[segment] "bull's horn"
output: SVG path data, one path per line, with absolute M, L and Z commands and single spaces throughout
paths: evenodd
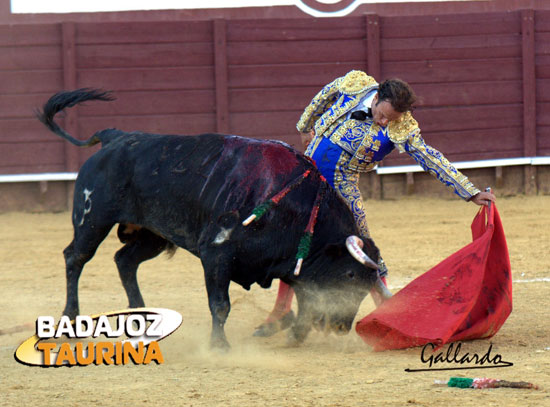
M 378 270 L 379 268 L 377 264 L 362 250 L 363 242 L 359 237 L 351 235 L 346 240 L 346 246 L 351 255 L 358 261 L 363 264 L 374 269 Z
M 374 288 L 384 299 L 388 299 L 392 297 L 392 294 L 380 278 L 377 278 Z

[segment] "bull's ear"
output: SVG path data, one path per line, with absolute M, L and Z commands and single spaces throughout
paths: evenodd
M 339 258 L 343 256 L 346 252 L 346 250 L 345 245 L 341 244 L 329 244 L 327 245 L 326 245 L 324 250 L 326 255 L 333 258 Z

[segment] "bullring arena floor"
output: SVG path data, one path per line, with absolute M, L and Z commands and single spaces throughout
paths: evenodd
M 173 334 L 160 343 L 164 364 L 49 368 L 27 367 L 16 362 L 13 355 L 18 345 L 34 333 L 32 324 L 40 314 L 59 316 L 65 302 L 65 281 L 62 251 L 71 239 L 70 213 L 44 214 L 9 213 L 0 215 L 0 307 L 2 311 L 0 343 L 0 405 L 101 406 L 150 405 L 213 406 L 228 405 L 253 406 L 550 406 L 550 320 L 548 309 L 550 294 L 550 196 L 500 198 L 497 205 L 505 228 L 513 272 L 514 311 L 498 334 L 491 339 L 462 343 L 462 351 L 482 355 L 493 344 L 492 352 L 513 363 L 512 368 L 408 373 L 404 370 L 426 367 L 420 361 L 421 348 L 375 353 L 353 332 L 343 337 L 327 336 L 313 331 L 301 347 L 291 349 L 285 345 L 285 334 L 259 339 L 250 335 L 266 315 L 275 298 L 275 285 L 267 291 L 255 286 L 248 292 L 235 285 L 231 286 L 232 310 L 225 329 L 233 349 L 226 355 L 208 351 L 210 320 L 200 261 L 180 249 L 171 260 L 163 255 L 143 265 L 138 275 L 143 295 L 148 306 L 175 309 L 183 315 L 183 325 Z M 469 225 L 477 211 L 475 205 L 453 200 L 411 198 L 394 201 L 369 201 L 370 227 L 390 269 L 390 288 L 394 291 L 471 241 Z M 85 269 L 80 282 L 81 314 L 91 314 L 125 308 L 127 303 L 112 257 L 120 244 L 112 232 Z M 482 377 L 529 381 L 541 386 L 542 390 L 502 389 L 473 390 L 433 386 L 435 379 L 445 380 L 451 376 Z M 363 317 L 373 309 L 372 299 L 366 298 L 357 317 Z

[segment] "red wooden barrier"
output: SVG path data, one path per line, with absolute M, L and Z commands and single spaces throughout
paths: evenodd
M 253 137 L 279 139 L 300 147 L 295 125 L 303 109 L 324 84 L 352 69 L 364 69 L 381 79 L 394 75 L 410 82 L 421 99 L 415 113 L 426 141 L 441 150 L 453 161 L 540 155 L 550 155 L 550 10 L 523 11 L 413 16 L 383 16 L 371 15 L 329 19 L 297 18 L 285 19 L 125 22 L 87 22 L 14 25 L 0 25 L 0 173 L 26 173 L 52 171 L 75 171 L 91 153 L 65 144 L 41 126 L 33 116 L 33 109 L 42 105 L 51 94 L 62 89 L 81 87 L 99 87 L 114 91 L 117 100 L 109 103 L 95 103 L 68 111 L 64 123 L 69 132 L 85 139 L 97 130 L 108 127 L 164 133 L 190 134 L 215 131 Z M 406 155 L 391 154 L 384 165 L 412 164 Z M 532 170 L 526 170 L 526 186 L 532 189 Z

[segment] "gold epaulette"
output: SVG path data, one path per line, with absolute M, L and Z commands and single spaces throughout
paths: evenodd
M 362 92 L 369 90 L 371 88 L 379 86 L 373 77 L 368 76 L 365 72 L 355 70 L 351 71 L 344 76 L 338 86 L 338 90 L 342 93 L 348 95 L 355 95 Z
M 397 120 L 393 121 L 389 123 L 388 128 L 388 136 L 392 142 L 397 143 L 402 143 L 407 140 L 409 136 L 419 131 L 419 126 L 417 121 L 415 120 L 410 112 L 406 112 Z

